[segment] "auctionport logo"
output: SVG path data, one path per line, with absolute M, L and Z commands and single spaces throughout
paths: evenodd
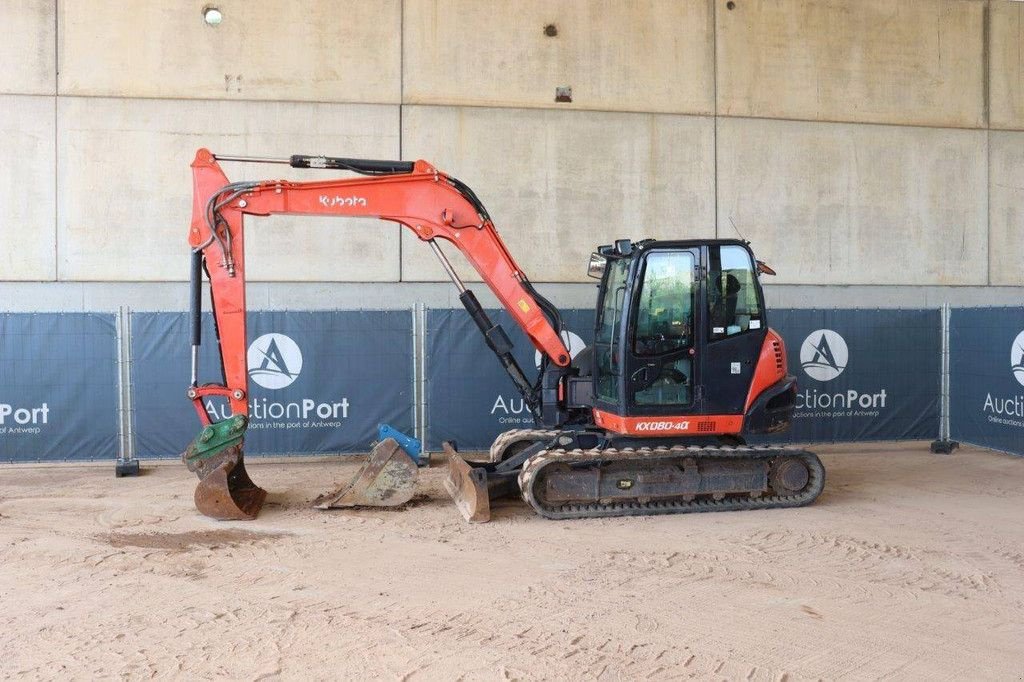
M 849 354 L 847 344 L 841 335 L 831 329 L 819 329 L 808 335 L 801 346 L 800 355 L 801 366 L 807 375 L 813 379 L 822 382 L 833 380 L 841 374 L 847 366 Z
M 297 344 L 288 336 L 278 333 L 269 333 L 259 337 L 249 346 L 247 357 L 249 374 L 253 381 L 267 389 L 282 389 L 293 383 L 301 371 L 303 363 L 302 353 Z
M 1024 395 L 1001 396 L 988 392 L 981 411 L 988 413 L 987 420 L 991 423 L 1020 428 L 1024 428 Z M 1015 378 L 1020 384 L 1024 386 L 1024 330 L 1017 335 L 1011 346 L 1011 370 Z
M 1022 385 L 1024 385 L 1024 331 L 1022 331 L 1015 339 L 1011 347 L 1011 366 L 1015 379 Z

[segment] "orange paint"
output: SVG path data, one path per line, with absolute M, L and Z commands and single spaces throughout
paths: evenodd
M 746 412 L 757 398 L 763 391 L 786 377 L 788 369 L 784 342 L 780 335 L 769 328 L 761 350 L 745 403 L 744 412 Z

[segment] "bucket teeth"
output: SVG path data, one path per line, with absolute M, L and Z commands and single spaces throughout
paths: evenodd
M 484 523 L 490 520 L 490 503 L 485 469 L 474 469 L 468 465 L 446 441 L 443 445 L 448 463 L 444 486 L 464 518 L 470 523 Z
M 418 469 L 417 465 L 393 438 L 386 438 L 374 447 L 368 459 L 350 483 L 341 489 L 320 496 L 314 502 L 314 506 L 321 509 L 362 506 L 398 506 L 407 502 L 413 497 Z

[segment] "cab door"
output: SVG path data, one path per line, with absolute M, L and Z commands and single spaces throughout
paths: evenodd
M 707 247 L 706 282 L 706 322 L 702 331 L 706 343 L 700 354 L 701 375 L 703 379 L 701 390 L 701 412 L 710 415 L 742 414 L 746 398 L 767 331 L 762 290 L 756 272 L 754 259 L 749 250 L 740 244 L 712 244 Z
M 701 320 L 700 289 L 698 275 L 700 268 L 700 250 L 696 248 L 653 249 L 644 254 L 639 263 L 628 332 L 626 336 L 625 397 L 629 415 L 674 415 L 690 413 L 694 409 L 699 381 L 696 357 L 697 332 Z

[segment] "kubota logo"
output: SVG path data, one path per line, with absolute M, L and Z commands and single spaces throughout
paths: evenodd
M 668 431 L 672 430 L 683 431 L 688 430 L 689 426 L 689 421 L 679 421 L 675 422 L 669 421 L 659 421 L 655 422 L 640 422 L 636 424 L 635 431 Z
M 1011 349 L 1011 365 L 1012 371 L 1016 379 L 1020 384 L 1024 385 L 1024 330 L 1016 338 L 1013 343 Z
M 278 333 L 270 333 L 258 337 L 249 347 L 247 355 L 249 374 L 253 381 L 265 388 L 278 389 L 286 387 L 295 381 L 302 369 L 303 360 L 301 351 L 296 343 L 288 336 Z
M 803 342 L 800 353 L 801 366 L 808 376 L 818 381 L 825 382 L 836 378 L 843 372 L 847 365 L 849 353 L 847 345 L 842 336 L 830 329 L 820 329 L 811 333 Z

